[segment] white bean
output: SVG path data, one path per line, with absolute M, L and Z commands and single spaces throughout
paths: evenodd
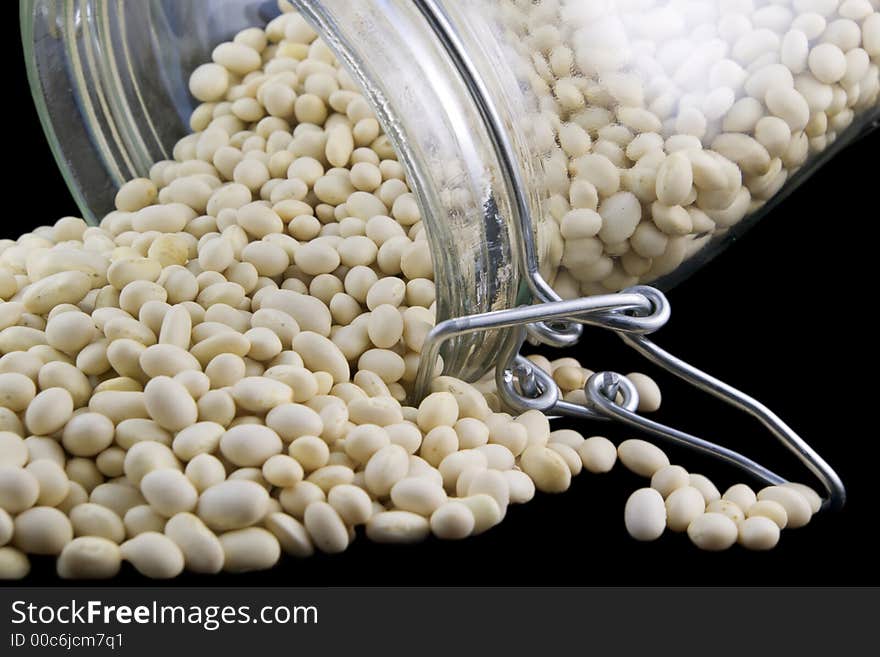
M 25 412 L 25 423 L 30 431 L 36 435 L 50 435 L 63 428 L 70 418 L 73 411 L 73 400 L 69 392 L 65 388 L 56 387 L 41 391 L 30 403 Z
M 365 482 L 369 491 L 379 497 L 388 495 L 395 484 L 406 476 L 409 466 L 408 453 L 398 445 L 389 445 L 377 451 L 369 460 L 365 468 Z
M 442 505 L 447 501 L 447 496 L 443 488 L 427 479 L 419 477 L 408 477 L 397 482 L 392 488 L 390 492 L 391 499 L 397 509 L 412 512 L 424 516 L 429 517 Z
M 280 558 L 281 550 L 279 542 L 275 536 L 265 529 L 257 527 L 251 527 L 227 532 L 220 535 L 219 539 L 225 556 L 223 567 L 226 572 L 241 573 L 270 569 Z
M 666 527 L 666 510 L 662 496 L 652 488 L 642 488 L 631 494 L 626 503 L 624 517 L 625 525 L 628 533 L 638 541 L 650 541 L 655 540 L 661 536 Z
M 420 515 L 406 511 L 385 511 L 373 515 L 368 522 L 366 528 L 367 537 L 371 540 L 381 543 L 415 543 L 424 540 L 430 532 L 430 526 L 428 520 Z
M 434 535 L 443 540 L 458 540 L 468 537 L 473 533 L 475 526 L 475 519 L 470 507 L 458 501 L 449 501 L 437 508 L 430 517 L 430 528 Z
M 346 525 L 352 526 L 366 523 L 372 515 L 371 500 L 369 495 L 362 488 L 349 484 L 343 484 L 332 487 L 327 496 L 327 501 L 339 515 Z
M 696 517 L 687 528 L 688 535 L 692 542 L 700 549 L 710 551 L 722 551 L 728 549 L 736 542 L 738 535 L 737 525 L 728 517 L 720 513 L 707 512 Z
M 793 488 L 781 486 L 770 486 L 759 491 L 757 495 L 758 501 L 774 501 L 780 504 L 786 510 L 787 528 L 797 528 L 807 525 L 812 515 L 812 510 L 809 503 L 803 495 Z
M 25 578 L 30 573 L 30 561 L 25 553 L 13 547 L 5 546 L 7 547 L 0 547 L 0 580 L 16 580 Z
M 716 512 L 725 515 L 738 524 L 744 520 L 745 516 L 743 510 L 736 504 L 728 500 L 715 500 L 706 505 L 706 512 Z
M 707 503 L 717 500 L 721 498 L 721 494 L 712 482 L 703 475 L 692 473 L 689 476 L 689 485 L 700 491 Z
M 191 511 L 195 508 L 199 495 L 197 490 L 185 475 L 181 471 L 174 469 L 157 469 L 146 474 L 141 481 L 140 487 L 142 493 L 153 509 L 158 513 L 166 517 L 170 517 L 178 513 Z
M 784 487 L 791 488 L 801 494 L 807 501 L 813 514 L 817 513 L 820 509 L 823 503 L 822 499 L 815 490 L 803 484 L 792 482 L 788 482 L 781 485 Z
M 596 474 L 609 472 L 613 467 L 617 460 L 617 449 L 612 442 L 606 438 L 599 436 L 593 436 L 585 440 L 576 450 L 581 458 L 584 468 L 591 472 Z
M 71 509 L 68 513 L 75 536 L 97 536 L 111 541 L 117 544 L 121 543 L 125 537 L 125 529 L 121 518 L 108 508 L 92 503 L 82 503 Z
M 195 423 L 198 417 L 198 411 L 195 401 L 183 385 L 168 376 L 159 376 L 150 380 L 144 388 L 144 403 L 151 418 L 164 428 L 173 431 L 178 431 Z
M 676 532 L 681 532 L 686 530 L 693 520 L 704 513 L 706 509 L 706 503 L 700 491 L 690 486 L 685 486 L 671 491 L 665 502 L 667 522 L 669 529 Z
M 15 517 L 14 524 L 13 542 L 16 547 L 29 554 L 51 555 L 58 555 L 73 538 L 73 529 L 70 521 L 65 514 L 54 508 L 42 506 L 38 506 L 26 510 Z
M 753 503 L 746 511 L 746 518 L 757 517 L 766 517 L 773 521 L 780 529 L 784 529 L 788 523 L 787 513 L 785 508 L 778 502 L 771 500 L 764 500 Z
M 677 489 L 689 486 L 689 475 L 685 469 L 680 466 L 672 465 L 663 467 L 654 473 L 651 479 L 651 487 L 655 489 L 665 498 Z
M 197 515 L 211 528 L 219 531 L 243 528 L 256 522 L 265 515 L 269 501 L 268 492 L 261 486 L 251 481 L 239 480 L 229 480 L 206 489 L 199 498 Z
M 344 523 L 339 515 L 331 505 L 322 501 L 314 501 L 306 507 L 304 517 L 304 525 L 315 546 L 323 552 L 331 554 L 342 553 L 349 545 L 349 535 Z
M 780 529 L 776 523 L 769 518 L 761 516 L 753 516 L 746 519 L 739 524 L 738 531 L 738 543 L 747 549 L 752 550 L 763 551 L 771 549 L 778 543 L 780 535 Z
M 314 547 L 308 533 L 303 525 L 296 519 L 289 515 L 278 512 L 269 514 L 265 520 L 266 528 L 273 533 L 278 540 L 282 550 L 289 555 L 299 558 L 310 557 L 314 552 Z
M 660 408 L 661 400 L 661 393 L 659 387 L 653 379 L 642 373 L 627 373 L 627 377 L 635 386 L 639 396 L 639 401 L 638 410 L 641 412 L 652 412 L 656 411 Z
M 522 454 L 520 461 L 521 468 L 534 482 L 537 489 L 547 493 L 556 493 L 563 492 L 568 489 L 571 479 L 571 471 L 563 458 L 551 449 L 540 446 L 533 446 L 527 448 Z
M 67 579 L 109 579 L 117 575 L 121 567 L 122 553 L 117 543 L 98 536 L 82 536 L 74 539 L 63 547 L 57 561 L 57 571 L 60 578 Z
M 165 525 L 164 530 L 165 535 L 175 543 L 183 555 L 186 569 L 193 572 L 211 574 L 219 572 L 223 567 L 225 560 L 225 555 L 223 546 L 217 536 L 212 533 L 198 517 L 190 513 L 182 512 L 171 517 Z
M 258 424 L 241 424 L 228 429 L 220 438 L 219 445 L 221 453 L 231 462 L 241 467 L 261 467 L 272 456 L 281 453 L 283 445 L 280 436 L 269 427 Z
M 721 499 L 733 502 L 743 511 L 747 511 L 757 500 L 756 495 L 752 489 L 745 484 L 736 484 L 726 490 Z
M 637 439 L 630 439 L 621 443 L 617 449 L 618 457 L 623 465 L 636 474 L 645 477 L 652 477 L 658 470 L 670 464 L 668 458 L 662 450 L 650 443 Z
M 180 549 L 171 539 L 160 533 L 149 531 L 137 535 L 120 546 L 122 558 L 131 563 L 137 571 L 143 575 L 152 579 L 170 579 L 176 577 L 183 571 L 185 563 L 183 554 Z
M 474 518 L 474 527 L 472 531 L 472 535 L 477 535 L 482 533 L 500 523 L 503 518 L 503 514 L 496 501 L 489 495 L 481 494 L 460 498 L 458 501 L 467 507 L 470 511 Z

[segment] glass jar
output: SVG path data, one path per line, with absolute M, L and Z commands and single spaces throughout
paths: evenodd
M 652 0 L 338 0 L 265 2 L 258 0 L 147 0 L 130 4 L 105 0 L 21 0 L 22 31 L 33 94 L 50 144 L 84 217 L 94 222 L 112 208 L 114 192 L 124 181 L 146 173 L 153 162 L 170 158 L 172 145 L 189 131 L 189 118 L 196 104 L 186 87 L 191 70 L 209 60 L 213 47 L 246 27 L 280 21 L 278 7 L 299 9 L 362 85 L 406 169 L 422 209 L 438 281 L 438 320 L 505 309 L 533 300 L 548 301 L 617 290 L 646 281 L 667 287 L 696 269 L 766 213 L 846 144 L 878 123 L 880 115 L 880 1 L 768 3 L 746 0 L 663 2 Z M 446 371 L 471 380 L 484 373 L 516 338 L 513 332 L 498 330 L 455 337 L 444 348 Z

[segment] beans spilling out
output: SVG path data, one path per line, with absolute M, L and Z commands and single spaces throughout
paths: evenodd
M 617 451 L 620 461 L 630 470 L 638 475 L 650 478 L 650 486 L 635 491 L 628 499 L 625 509 L 625 524 L 630 536 L 641 541 L 651 541 L 660 537 L 667 528 L 673 532 L 686 532 L 694 545 L 705 550 L 718 551 L 727 549 L 737 542 L 749 550 L 767 550 L 776 546 L 783 528 L 798 528 L 806 525 L 821 506 L 821 499 L 815 491 L 801 484 L 791 483 L 763 488 L 757 494 L 746 484 L 736 484 L 722 494 L 710 480 L 703 475 L 690 473 L 680 466 L 671 465 L 665 453 L 654 445 L 632 438 L 621 443 Z
M 156 163 L 148 177 L 127 182 L 116 195 L 116 208 L 96 228 L 70 216 L 0 246 L 0 579 L 26 577 L 30 555 L 55 555 L 60 577 L 99 579 L 116 576 L 124 560 L 149 578 L 269 569 L 285 554 L 299 558 L 347 550 L 360 528 L 373 542 L 412 543 L 432 535 L 452 541 L 484 532 L 504 519 L 509 505 L 527 502 L 538 492 L 562 493 L 579 472 L 608 473 L 618 458 L 640 475 L 652 477 L 652 489 L 637 492 L 626 508 L 626 527 L 639 540 L 685 529 L 700 548 L 720 549 L 737 539 L 752 550 L 773 547 L 780 527 L 804 524 L 815 509 L 809 489 L 780 487 L 754 494 L 744 485 L 730 489 L 722 500 L 709 480 L 668 466 L 663 452 L 635 440 L 616 447 L 606 439 L 552 428 L 537 410 L 514 417 L 501 411 L 491 378 L 471 384 L 437 373 L 429 395 L 416 407 L 405 405 L 423 340 L 434 324 L 433 266 L 418 207 L 388 139 L 350 78 L 299 15 L 288 11 L 262 29 L 245 29 L 191 74 L 190 90 L 201 103 L 191 117 L 193 133 L 175 145 L 173 160 Z M 575 360 L 532 357 L 533 363 L 551 373 L 567 400 L 581 400 L 588 372 Z M 651 378 L 634 374 L 644 412 L 659 408 L 661 394 Z
M 494 8 L 504 42 L 512 47 L 506 58 L 539 102 L 522 126 L 533 149 L 544 157 L 545 214 L 552 218 L 539 227 L 538 236 L 547 255 L 543 270 L 564 299 L 616 290 L 671 273 L 716 235 L 720 235 L 771 200 L 800 169 L 828 147 L 861 115 L 877 107 L 880 90 L 880 1 L 871 0 L 502 0 L 478 5 L 485 13 Z

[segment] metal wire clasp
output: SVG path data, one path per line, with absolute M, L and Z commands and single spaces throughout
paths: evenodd
M 425 341 L 415 395 L 418 400 L 425 394 L 432 369 L 425 363 L 435 363 L 443 343 L 450 338 L 467 333 L 508 327 L 517 332 L 507 351 L 500 355 L 496 373 L 497 392 L 502 402 L 513 411 L 539 410 L 551 416 L 567 416 L 595 420 L 614 420 L 665 440 L 723 460 L 745 471 L 758 480 L 771 485 L 785 483 L 786 479 L 739 452 L 637 414 L 638 396 L 636 388 L 625 376 L 612 372 L 597 372 L 585 384 L 586 406 L 561 400 L 553 378 L 519 353 L 531 322 L 565 321 L 606 328 L 613 331 L 629 346 L 659 367 L 756 418 L 820 480 L 827 494 L 823 505 L 834 510 L 843 506 L 846 494 L 841 480 L 828 463 L 770 409 L 753 398 L 665 351 L 647 337 L 666 324 L 670 316 L 670 306 L 664 294 L 652 287 L 638 286 L 619 293 L 566 301 L 544 303 L 502 311 L 473 315 L 439 323 Z

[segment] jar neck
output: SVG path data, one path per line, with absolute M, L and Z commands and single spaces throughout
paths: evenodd
M 522 280 L 517 261 L 517 232 L 510 219 L 512 202 L 496 152 L 481 113 L 443 43 L 412 0 L 377 2 L 370 0 L 296 0 L 292 2 L 337 54 L 367 95 L 406 169 L 411 187 L 419 200 L 432 251 L 437 286 L 438 320 L 516 306 Z M 508 335 L 498 332 L 475 339 L 471 336 L 450 341 L 443 354 L 446 370 L 468 378 L 480 375 L 492 364 Z M 473 33 L 462 30 L 459 34 L 469 51 L 480 52 L 472 40 Z

